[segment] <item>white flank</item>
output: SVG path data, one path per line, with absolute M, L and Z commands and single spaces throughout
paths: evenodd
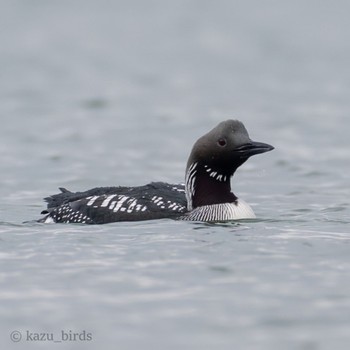
M 45 220 L 44 224 L 45 223 L 55 223 L 54 219 L 52 217 L 48 216 Z

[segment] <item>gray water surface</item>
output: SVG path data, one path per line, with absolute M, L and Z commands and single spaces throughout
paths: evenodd
M 350 89 L 349 4 L 345 1 L 218 1 L 38 1 L 1 1 L 0 22 L 0 190 L 0 342 L 7 349 L 294 349 L 348 349 L 350 341 L 350 242 L 349 215 Z M 98 186 L 141 185 L 151 181 L 183 182 L 187 158 L 195 140 L 223 120 L 236 117 L 244 122 L 252 139 L 275 145 L 274 151 L 251 159 L 239 169 L 232 182 L 234 193 L 252 205 L 258 219 L 221 224 L 205 224 L 165 220 L 95 226 L 22 223 L 38 218 L 45 205 L 41 198 L 56 193 L 59 186 L 78 191 Z M 34 332 L 51 335 L 54 340 L 32 340 Z

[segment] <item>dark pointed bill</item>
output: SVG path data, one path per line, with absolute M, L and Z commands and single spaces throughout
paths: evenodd
M 236 152 L 243 158 L 247 158 L 254 155 L 267 152 L 272 150 L 275 148 L 274 147 L 268 144 L 264 143 L 251 141 L 251 142 L 245 144 L 237 148 L 236 148 L 235 152 Z

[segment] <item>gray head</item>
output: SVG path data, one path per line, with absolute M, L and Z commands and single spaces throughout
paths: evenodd
M 237 198 L 231 192 L 230 179 L 238 167 L 244 163 L 247 159 L 253 155 L 269 151 L 274 148 L 266 143 L 255 142 L 251 140 L 247 131 L 242 122 L 235 120 L 227 120 L 220 123 L 212 130 L 197 140 L 193 147 L 187 164 L 186 173 L 186 192 L 189 210 L 198 206 L 230 202 L 234 202 Z

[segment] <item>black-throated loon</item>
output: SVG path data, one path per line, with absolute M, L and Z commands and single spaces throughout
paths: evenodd
M 171 184 L 160 182 L 154 182 L 140 187 L 104 187 L 96 188 L 83 192 L 74 193 L 60 187 L 61 193 L 45 198 L 48 208 L 41 213 L 47 215 L 38 222 L 50 223 L 55 222 L 93 224 L 100 224 L 121 221 L 135 221 L 166 218 L 197 221 L 211 222 L 254 218 L 255 214 L 248 204 L 234 195 L 231 191 L 231 178 L 237 169 L 251 156 L 273 150 L 273 146 L 251 140 L 245 127 L 239 120 L 228 120 L 220 123 L 212 130 L 197 140 L 193 147 L 187 163 L 185 180 L 185 184 Z

